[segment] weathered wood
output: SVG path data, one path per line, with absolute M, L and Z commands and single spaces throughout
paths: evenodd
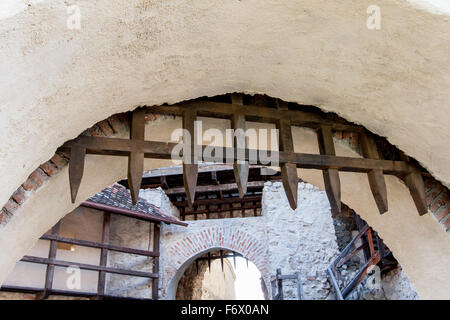
M 201 185 L 196 187 L 196 191 L 200 193 L 209 192 L 230 191 L 239 189 L 236 183 L 231 183 L 229 184 L 211 185 L 207 185 L 203 186 Z M 182 187 L 176 187 L 165 190 L 167 191 L 164 192 L 168 195 L 183 194 L 186 190 Z M 262 181 L 251 181 L 249 182 L 248 183 L 248 188 L 260 188 L 264 187 L 264 182 Z M 202 200 L 197 200 L 200 201 Z
M 232 94 L 232 102 L 236 105 L 234 108 L 234 112 L 231 119 L 232 126 L 234 130 L 234 147 L 245 152 L 247 145 L 245 131 L 246 131 L 245 114 L 241 112 L 239 106 L 243 106 L 243 96 L 238 94 Z M 233 164 L 236 182 L 237 182 L 240 197 L 244 196 L 247 190 L 247 186 L 249 171 L 249 165 L 248 161 L 242 160 L 235 160 Z
M 65 267 L 76 266 L 81 269 L 95 271 L 104 271 L 110 273 L 126 275 L 139 277 L 152 278 L 158 277 L 158 275 L 153 273 L 122 269 L 118 268 L 106 267 L 69 261 L 58 260 L 46 258 L 30 256 L 24 256 L 20 261 L 41 264 L 51 264 L 55 266 Z
M 40 297 L 41 299 L 45 299 L 48 297 L 48 293 L 52 288 L 55 268 L 55 264 L 47 264 L 45 284 L 43 293 Z M 56 258 L 57 248 L 57 241 L 50 241 L 49 251 L 48 258 L 52 260 Z M 52 235 L 56 236 L 58 235 L 60 231 L 61 221 L 60 221 L 52 228 L 51 233 Z
M 77 297 L 96 298 L 98 293 L 92 292 L 83 292 L 79 291 L 63 290 L 53 289 L 48 291 L 48 294 L 53 295 L 73 297 Z M 32 293 L 40 294 L 42 292 L 42 288 L 29 287 L 17 286 L 11 286 L 5 285 L 0 288 L 1 291 L 9 292 Z M 105 295 L 101 297 L 102 299 L 121 300 L 150 300 L 152 299 L 138 298 L 134 298 L 119 296 Z
M 248 121 L 257 122 L 277 123 L 280 120 L 288 120 L 292 122 L 292 125 L 306 127 L 316 128 L 321 125 L 329 125 L 335 130 L 356 132 L 360 132 L 364 129 L 359 126 L 347 124 L 343 122 L 337 122 L 336 119 L 329 119 L 316 113 L 296 110 L 280 110 L 254 104 L 252 105 L 246 105 L 241 108 L 246 115 Z M 234 112 L 233 108 L 234 104 L 208 101 L 191 101 L 172 106 L 154 106 L 148 107 L 152 112 L 166 114 L 176 115 L 181 116 L 185 109 L 194 109 L 198 116 L 205 117 L 212 117 L 216 118 L 229 119 Z
M 195 159 L 195 150 L 197 141 L 196 140 L 195 125 L 196 115 L 194 111 L 190 109 L 186 109 L 183 115 L 183 142 L 189 146 L 183 150 L 183 178 L 185 190 L 190 208 L 194 202 L 197 182 L 198 174 L 198 168 L 197 159 Z
M 382 170 L 384 174 L 396 175 L 410 173 L 415 167 L 404 161 L 381 160 L 335 156 L 299 153 L 270 151 L 269 154 L 280 158 L 280 163 L 287 162 L 295 163 L 298 168 L 313 169 L 317 169 L 321 170 L 331 168 L 338 169 L 339 171 L 367 173 L 372 170 Z M 62 150 L 76 146 L 82 147 L 86 148 L 86 154 L 96 154 L 122 156 L 127 154 L 134 148 L 142 148 L 145 154 L 145 158 L 160 159 L 171 159 L 172 151 L 178 144 L 153 141 L 145 141 L 141 142 L 131 141 L 127 139 L 95 137 L 80 136 L 74 141 L 66 143 Z M 218 152 L 223 156 L 204 157 L 202 160 L 206 162 L 216 162 L 227 163 L 231 162 L 236 158 L 236 154 L 232 148 L 220 147 L 216 149 L 222 149 Z M 258 158 L 254 159 L 257 165 L 266 165 L 260 160 L 258 150 L 246 149 L 244 160 L 248 160 L 249 154 L 256 154 Z M 234 155 L 233 159 L 226 158 L 228 154 Z
M 423 215 L 427 213 L 428 209 L 425 192 L 425 188 L 423 178 L 418 170 L 408 173 L 405 178 L 405 182 L 409 189 L 411 195 L 413 199 L 419 215 Z
M 388 211 L 387 189 L 384 177 L 382 170 L 378 169 L 376 170 L 372 170 L 367 173 L 370 187 L 377 206 L 380 214 L 382 214 Z M 361 141 L 361 152 L 365 158 L 374 159 L 380 159 L 376 144 L 373 137 L 364 132 L 360 134 Z
M 51 240 L 63 243 L 72 244 L 80 246 L 95 248 L 102 249 L 106 249 L 110 251 L 113 251 L 138 255 L 152 257 L 158 256 L 158 253 L 151 251 L 137 249 L 118 246 L 114 245 L 95 242 L 86 240 L 76 239 L 69 238 L 65 237 L 50 235 L 44 235 L 39 239 L 46 240 Z
M 77 194 L 80 186 L 83 175 L 86 150 L 84 147 L 76 145 L 72 147 L 70 151 L 69 170 L 69 181 L 71 193 L 71 199 L 72 203 L 75 203 Z
M 107 245 L 109 244 L 110 230 L 110 214 L 109 212 L 105 212 L 103 213 L 104 217 L 103 221 L 102 240 L 102 244 Z M 106 271 L 100 271 L 99 274 L 98 279 L 98 283 L 97 292 L 99 296 L 103 296 L 105 293 Z M 100 260 L 100 266 L 107 266 L 108 250 L 109 249 L 103 248 L 101 249 Z
M 298 179 L 297 168 L 295 164 L 290 162 L 282 162 L 281 169 L 281 175 L 284 188 L 290 206 L 294 211 L 297 207 L 298 191 Z M 279 149 L 285 152 L 293 153 L 294 149 L 291 126 L 289 120 L 281 120 L 278 122 L 279 136 Z
M 160 224 L 153 224 L 153 251 L 159 254 L 157 255 L 159 256 L 152 258 L 154 259 L 153 264 L 153 273 L 159 276 L 159 263 L 160 243 Z M 152 281 L 152 299 L 154 300 L 158 300 L 159 292 L 159 277 L 158 278 L 154 278 Z
M 128 182 L 130 190 L 132 200 L 133 204 L 136 204 L 139 198 L 139 192 L 141 184 L 144 165 L 144 152 L 138 148 L 130 152 L 128 159 Z M 145 109 L 141 108 L 135 110 L 132 114 L 131 126 L 130 131 L 130 139 L 137 141 L 144 141 L 145 135 Z
M 334 216 L 341 212 L 341 189 L 339 175 L 338 170 L 333 168 L 329 168 L 324 170 L 323 171 L 323 175 L 325 188 L 327 196 L 329 200 L 332 214 Z M 321 155 L 336 156 L 335 150 L 332 131 L 331 127 L 327 126 L 322 126 L 317 133 L 319 146 L 319 150 Z

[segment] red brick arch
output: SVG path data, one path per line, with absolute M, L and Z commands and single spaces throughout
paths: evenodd
M 266 287 L 269 288 L 270 272 L 268 269 L 267 246 L 262 239 L 257 239 L 251 232 L 237 226 L 226 228 L 218 226 L 206 227 L 196 231 L 187 233 L 180 239 L 174 242 L 168 249 L 167 255 L 171 258 L 165 267 L 164 295 L 169 299 L 173 299 L 178 285 L 179 280 L 191 263 L 198 257 L 210 251 L 221 249 L 230 250 L 240 254 L 256 265 L 264 280 Z

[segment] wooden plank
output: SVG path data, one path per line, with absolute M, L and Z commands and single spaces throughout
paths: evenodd
M 71 195 L 71 199 L 72 203 L 75 203 L 77 194 L 80 186 L 83 175 L 86 150 L 84 147 L 77 145 L 72 147 L 70 151 L 69 170 L 69 180 Z
M 109 244 L 110 230 L 110 214 L 109 212 L 105 212 L 103 213 L 104 217 L 103 221 L 102 240 L 102 244 L 107 245 Z M 106 272 L 102 271 L 99 272 L 97 292 L 98 296 L 102 296 L 106 293 L 105 292 Z M 100 266 L 107 266 L 108 249 L 104 248 L 101 249 L 100 260 Z
M 323 170 L 323 175 L 325 188 L 327 196 L 329 200 L 332 214 L 334 216 L 341 212 L 341 188 L 338 170 L 333 168 L 330 168 Z M 323 155 L 334 156 L 336 155 L 335 150 L 332 131 L 331 127 L 326 126 L 322 126 L 317 132 L 320 154 Z
M 294 211 L 297 207 L 298 191 L 298 179 L 297 168 L 295 164 L 290 162 L 286 163 L 282 163 L 281 168 L 281 175 L 284 188 L 290 206 Z M 287 152 L 294 152 L 294 149 L 291 126 L 289 120 L 281 120 L 278 122 L 279 136 L 279 146 L 280 150 Z
M 126 275 L 139 277 L 152 278 L 158 277 L 158 275 L 153 273 L 122 269 L 118 268 L 106 267 L 95 265 L 81 263 L 70 261 L 58 260 L 46 258 L 30 256 L 25 256 L 19 261 L 40 264 L 51 264 L 55 266 L 65 267 L 76 266 L 81 269 L 95 271 L 104 271 L 110 273 Z
M 409 189 L 411 195 L 413 199 L 418 212 L 421 216 L 427 213 L 428 209 L 425 192 L 425 188 L 422 175 L 421 176 L 420 171 L 416 170 L 405 176 L 405 182 Z
M 245 137 L 246 125 L 245 114 L 241 112 L 241 106 L 243 106 L 243 96 L 240 94 L 234 94 L 230 97 L 232 98 L 232 103 L 235 104 L 234 108 L 234 112 L 231 119 L 231 123 L 234 130 L 234 147 L 239 150 L 236 152 L 241 152 L 245 153 L 245 150 L 247 146 L 246 135 Z M 247 185 L 249 173 L 249 165 L 248 161 L 242 160 L 235 160 L 233 164 L 236 182 L 237 182 L 240 197 L 244 196 L 247 190 Z
M 158 255 L 158 256 L 154 258 L 153 265 L 153 273 L 157 275 L 158 275 L 158 278 L 154 278 L 152 281 L 152 299 L 154 300 L 158 300 L 159 295 L 159 264 L 160 242 L 160 224 L 158 223 L 154 223 L 153 226 L 153 251 L 159 254 Z
M 186 154 L 183 153 L 183 178 L 185 190 L 190 208 L 194 202 L 197 182 L 198 174 L 198 168 L 197 159 L 195 159 L 196 138 L 195 127 L 196 113 L 191 109 L 186 109 L 183 114 L 183 142 L 189 144 L 189 147 L 182 151 L 186 151 Z
M 388 211 L 387 189 L 384 177 L 382 170 L 378 169 L 376 170 L 372 170 L 367 173 L 370 187 L 377 206 L 380 214 L 382 214 Z M 380 159 L 376 144 L 373 137 L 364 132 L 360 134 L 361 142 L 361 152 L 365 158 L 374 159 Z
M 138 148 L 130 152 L 128 159 L 128 183 L 130 191 L 133 204 L 136 204 L 139 198 L 139 191 L 141 186 L 143 170 L 144 166 L 144 152 Z M 145 114 L 146 112 L 144 108 L 140 108 L 135 110 L 132 114 L 130 133 L 130 139 L 137 141 L 144 141 L 145 135 Z

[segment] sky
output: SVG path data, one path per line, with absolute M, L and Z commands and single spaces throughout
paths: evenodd
M 260 281 L 261 274 L 255 265 L 250 261 L 249 261 L 247 269 L 246 260 L 241 257 L 236 257 L 236 267 L 235 271 L 236 277 L 235 285 L 236 299 L 239 300 L 264 300 L 263 292 L 262 291 Z M 234 266 L 232 258 L 228 258 L 230 263 Z

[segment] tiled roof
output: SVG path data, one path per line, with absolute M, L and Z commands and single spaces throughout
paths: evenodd
M 115 207 L 130 210 L 136 212 L 145 214 L 158 220 L 164 220 L 169 223 L 171 222 L 176 223 L 180 221 L 172 216 L 168 215 L 164 213 L 156 206 L 141 198 L 140 197 L 136 205 L 132 204 L 131 196 L 129 190 L 121 185 L 116 183 L 93 196 L 88 200 L 96 203 Z

